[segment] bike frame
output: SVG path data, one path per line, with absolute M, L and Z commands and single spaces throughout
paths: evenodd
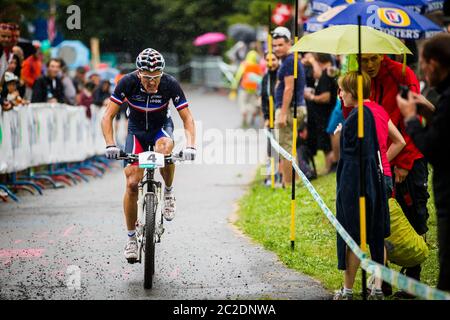
M 139 249 L 138 254 L 138 262 L 141 263 L 142 251 L 145 246 L 144 241 L 149 241 L 149 239 L 145 239 L 145 222 L 144 200 L 147 193 L 154 193 L 156 201 L 155 229 L 155 234 L 153 235 L 157 238 L 152 240 L 156 243 L 160 243 L 161 236 L 164 231 L 163 224 L 163 219 L 161 211 L 162 189 L 162 183 L 154 180 L 155 168 L 145 169 L 143 176 L 139 184 L 138 189 L 137 214 L 136 231 Z

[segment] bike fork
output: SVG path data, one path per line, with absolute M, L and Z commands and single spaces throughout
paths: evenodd
M 143 241 L 144 237 L 144 230 L 143 226 L 145 225 L 145 221 L 143 221 L 144 217 L 144 198 L 143 189 L 142 185 L 139 185 L 138 190 L 137 211 L 136 231 L 137 235 L 138 245 L 138 257 L 137 261 L 141 263 L 142 252 L 144 245 Z
M 157 189 L 157 192 L 156 196 L 158 200 L 155 212 L 156 212 L 157 216 L 159 213 L 159 220 L 157 225 L 156 226 L 156 243 L 160 243 L 161 241 L 161 237 L 165 230 L 163 226 L 163 223 L 164 219 L 162 213 L 162 207 L 161 209 L 162 203 L 161 204 L 162 198 L 162 189 L 160 185 L 159 185 Z

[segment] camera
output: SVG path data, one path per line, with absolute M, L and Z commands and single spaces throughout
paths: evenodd
M 404 99 L 408 99 L 408 97 L 409 87 L 404 85 L 399 85 L 399 92 L 402 98 Z

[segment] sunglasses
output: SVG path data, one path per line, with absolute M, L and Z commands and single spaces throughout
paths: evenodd
M 139 73 L 140 77 L 148 81 L 156 81 L 162 77 L 163 73 L 159 74 L 160 75 L 153 76 L 145 75 L 141 73 Z
M 272 38 L 275 39 L 284 38 L 286 40 L 290 40 L 288 36 L 285 34 L 280 33 L 276 32 L 277 33 L 272 33 Z

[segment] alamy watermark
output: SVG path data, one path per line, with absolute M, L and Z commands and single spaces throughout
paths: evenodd
M 66 281 L 66 285 L 68 289 L 73 291 L 80 290 L 81 288 L 81 270 L 78 266 L 74 265 L 71 265 L 67 267 L 66 272 L 66 277 L 67 275 Z
M 71 5 L 67 7 L 66 12 L 68 16 L 66 20 L 66 26 L 68 30 L 81 30 L 81 10 L 79 6 L 77 5 Z

